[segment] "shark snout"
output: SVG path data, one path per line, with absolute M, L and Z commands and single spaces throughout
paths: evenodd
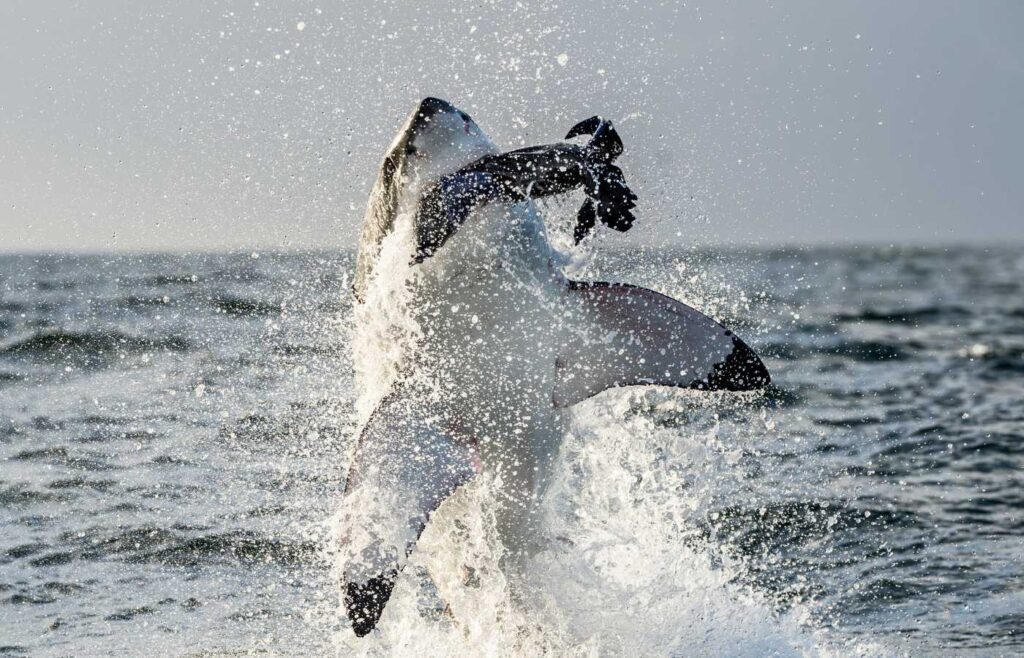
M 425 119 L 428 119 L 440 112 L 453 113 L 458 111 L 455 107 L 446 101 L 433 97 L 426 97 L 420 103 L 418 109 L 418 114 Z
M 470 116 L 465 112 L 446 101 L 435 97 L 426 97 L 420 103 L 416 111 L 417 123 L 420 125 L 428 123 L 436 116 L 440 114 L 456 116 L 462 120 L 465 133 L 470 135 L 473 122 Z

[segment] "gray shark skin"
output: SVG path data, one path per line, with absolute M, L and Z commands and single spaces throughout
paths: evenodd
M 497 523 L 510 569 L 537 548 L 536 508 L 560 448 L 566 408 L 614 386 L 657 385 L 704 390 L 747 391 L 767 386 L 771 377 L 751 347 L 713 319 L 663 294 L 627 284 L 571 281 L 562 274 L 533 199 L 584 189 L 587 198 L 579 213 L 575 233 L 577 242 L 600 224 L 621 232 L 633 226 L 635 197 L 614 161 L 624 149 L 612 123 L 597 116 L 574 125 L 566 139 L 589 135 L 586 145 L 566 142 L 501 153 L 469 115 L 441 99 L 426 98 L 412 112 L 386 154 L 367 206 L 354 281 L 358 321 L 369 328 L 356 358 L 386 364 L 392 379 L 360 433 L 345 488 L 341 516 L 342 598 L 355 635 L 364 636 L 376 628 L 397 580 L 427 523 L 450 495 L 484 471 L 502 483 Z

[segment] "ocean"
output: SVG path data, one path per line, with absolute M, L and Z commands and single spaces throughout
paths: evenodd
M 4 255 L 0 265 L 0 655 L 101 656 L 486 654 L 559 655 L 1019 655 L 1024 649 L 1024 255 L 1019 247 L 859 247 L 844 248 L 599 250 L 582 271 L 592 278 L 631 282 L 670 294 L 725 322 L 765 358 L 774 382 L 763 394 L 708 394 L 660 388 L 626 388 L 604 393 L 576 407 L 548 497 L 549 521 L 564 540 L 539 568 L 550 605 L 510 622 L 498 592 L 480 590 L 480 618 L 456 621 L 443 614 L 422 565 L 406 569 L 376 634 L 356 641 L 341 611 L 332 563 L 333 524 L 356 429 L 351 336 L 351 253 Z

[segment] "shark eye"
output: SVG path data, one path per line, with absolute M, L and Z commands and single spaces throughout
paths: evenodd
M 417 153 L 417 148 L 410 144 L 405 147 L 405 154 L 408 155 L 416 155 Z
M 460 110 L 458 112 L 461 118 L 468 124 L 471 120 L 470 116 L 466 113 Z

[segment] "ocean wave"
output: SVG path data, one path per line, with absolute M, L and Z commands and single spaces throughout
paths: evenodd
M 70 291 L 78 287 L 79 282 L 72 279 L 42 279 L 34 282 L 36 289 L 40 291 Z
M 310 561 L 318 555 L 319 547 L 311 542 L 299 543 L 265 537 L 253 531 L 239 530 L 231 532 L 179 539 L 170 545 L 153 551 L 136 553 L 135 559 L 163 564 L 182 566 L 196 566 L 209 563 L 258 564 L 296 564 Z
M 843 530 L 857 529 L 870 524 L 909 528 L 923 528 L 927 524 L 911 510 L 897 510 L 876 506 L 850 505 L 841 502 L 813 501 L 794 501 L 750 507 L 734 506 L 715 511 L 703 523 L 704 536 L 712 537 L 744 554 L 753 555 L 786 550 L 794 544 L 809 543 Z
M 52 581 L 33 587 L 19 587 L 17 591 L 2 602 L 15 605 L 42 605 L 54 603 L 64 597 L 76 594 L 84 590 L 83 586 L 77 584 L 57 581 Z
M 0 301 L 0 312 L 2 312 L 14 314 L 23 312 L 28 310 L 29 306 L 23 303 L 11 301 Z
M 197 284 L 204 279 L 198 275 L 193 273 L 187 274 L 161 273 L 143 277 L 135 281 L 127 280 L 127 282 L 150 287 L 188 285 Z
M 47 486 L 51 489 L 63 490 L 70 489 L 88 489 L 100 492 L 106 492 L 117 485 L 116 480 L 96 480 L 78 477 L 62 479 L 53 481 Z
M 769 357 L 787 361 L 794 361 L 822 357 L 837 357 L 845 360 L 867 363 L 889 361 L 901 361 L 911 358 L 912 350 L 922 347 L 917 343 L 910 341 L 898 343 L 889 341 L 844 339 L 824 346 L 802 341 L 778 341 L 766 343 L 761 346 L 762 353 Z
M 280 315 L 282 311 L 282 305 L 245 297 L 225 295 L 214 298 L 212 302 L 214 307 L 218 312 L 237 317 Z
M 39 542 L 20 544 L 10 548 L 5 551 L 2 557 L 0 557 L 0 561 L 5 563 L 13 560 L 28 557 L 46 549 L 49 545 Z
M 113 558 L 132 563 L 148 563 L 178 566 L 200 566 L 206 564 L 261 565 L 265 564 L 288 565 L 314 562 L 320 554 L 320 547 L 312 542 L 300 542 L 268 537 L 251 530 L 238 530 L 221 533 L 191 535 L 192 530 L 154 526 L 142 526 L 112 531 L 95 528 L 82 532 L 67 533 L 62 537 L 61 550 L 46 552 L 50 546 L 38 543 L 21 545 L 9 549 L 0 559 L 0 563 L 26 559 L 34 566 L 53 566 L 81 560 L 101 560 Z
M 175 299 L 166 295 L 162 296 L 126 295 L 115 300 L 115 304 L 122 308 L 142 308 L 172 306 L 175 304 Z
M 138 606 L 136 607 L 119 609 L 119 610 L 104 617 L 104 621 L 129 621 L 141 615 L 146 615 L 155 613 L 156 609 L 151 606 Z
M 47 357 L 92 357 L 152 351 L 182 352 L 189 348 L 189 342 L 181 336 L 169 336 L 157 337 L 135 336 L 116 331 L 73 331 L 57 329 L 42 329 L 27 335 L 14 338 L 0 345 L 0 355 Z
M 1024 441 L 1019 434 L 990 432 L 983 435 L 965 434 L 962 428 L 944 425 L 934 425 L 899 437 L 895 443 L 874 452 L 872 458 L 881 460 L 893 460 L 896 467 L 923 469 L 930 469 L 962 463 L 965 470 L 974 470 L 979 467 L 976 462 L 982 459 L 1005 457 L 1019 457 L 1024 455 Z M 1018 460 L 1007 461 L 1010 472 L 1019 469 Z
M 254 448 L 258 446 L 274 449 L 280 448 L 278 441 L 284 438 L 298 442 L 314 441 L 320 444 L 343 444 L 350 436 L 353 429 L 348 424 L 337 422 L 343 412 L 347 412 L 348 407 L 341 408 L 322 403 L 293 407 L 282 415 L 273 415 L 258 413 L 248 414 L 220 428 L 218 434 L 236 448 Z
M 123 467 L 112 464 L 109 460 L 107 455 L 95 452 L 83 453 L 69 450 L 63 446 L 50 446 L 46 447 L 23 450 L 10 457 L 11 461 L 32 462 L 44 462 L 48 464 L 57 464 L 89 472 L 119 470 Z
M 19 383 L 25 380 L 25 375 L 21 373 L 6 371 L 0 371 L 0 389 L 6 385 Z M 0 435 L 4 434 L 2 430 L 0 430 Z
M 201 607 L 202 603 L 193 597 L 190 597 L 183 601 L 179 601 L 172 597 L 166 597 L 150 605 L 143 605 L 131 607 L 119 608 L 114 612 L 104 617 L 104 621 L 130 621 L 140 616 L 149 615 L 157 613 L 160 608 L 168 606 L 175 605 L 186 611 L 191 611 Z
M 319 345 L 288 343 L 284 343 L 275 345 L 271 347 L 274 353 L 284 356 L 312 356 L 337 357 L 344 354 L 345 345 Z
M 900 309 L 884 310 L 876 308 L 868 308 L 853 312 L 846 312 L 838 313 L 833 316 L 837 322 L 851 323 L 864 322 L 893 324 L 922 324 L 942 322 L 955 322 L 971 316 L 970 310 L 961 306 L 926 306 L 914 309 Z
M 66 496 L 34 490 L 23 484 L 14 484 L 6 488 L 0 489 L 0 507 L 29 505 L 33 504 L 54 503 L 67 500 Z

